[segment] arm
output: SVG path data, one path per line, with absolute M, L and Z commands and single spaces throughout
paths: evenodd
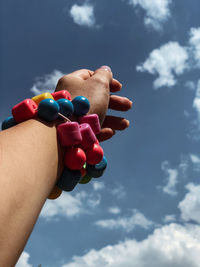
M 14 266 L 24 247 L 38 217 L 42 207 L 56 182 L 57 176 L 62 172 L 62 158 L 63 152 L 57 141 L 56 130 L 55 126 L 43 124 L 37 120 L 29 120 L 10 129 L 0 132 L 0 201 L 1 205 L 0 214 L 0 266 Z M 112 79 L 112 73 L 101 69 L 96 71 L 95 73 L 84 70 L 62 77 L 57 86 L 56 90 L 66 89 L 70 91 L 73 98 L 77 95 L 83 95 L 90 99 L 91 107 L 90 113 L 97 113 L 103 122 L 110 101 L 112 107 L 114 101 L 110 100 L 109 92 L 109 88 L 115 88 L 116 92 L 121 87 L 117 81 Z M 112 136 L 115 130 L 123 126 L 118 122 L 110 128 L 108 120 L 106 127 L 102 132 L 100 136 L 102 140 L 106 139 Z M 125 101 L 121 98 L 114 102 L 118 106 L 118 110 L 123 106 L 131 106 L 130 101 L 126 100 L 126 104 L 118 103 Z

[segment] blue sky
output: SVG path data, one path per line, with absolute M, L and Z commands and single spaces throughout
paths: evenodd
M 57 201 L 47 201 L 33 232 L 16 267 L 34 267 L 40 264 L 44 267 L 84 267 L 88 266 L 143 267 L 189 267 L 199 267 L 200 257 L 200 156 L 199 152 L 200 116 L 200 29 L 199 12 L 200 4 L 198 0 L 112 0 L 68 1 L 36 0 L 31 2 L 23 0 L 15 1 L 8 0 L 1 3 L 1 80 L 0 121 L 10 115 L 10 110 L 17 102 L 46 90 L 53 90 L 58 79 L 63 75 L 80 68 L 96 69 L 102 65 L 110 65 L 115 77 L 123 83 L 122 94 L 133 100 L 133 109 L 126 114 L 131 126 L 126 131 L 117 133 L 112 140 L 102 143 L 109 162 L 109 166 L 103 177 L 85 185 L 78 185 L 72 193 L 64 193 Z

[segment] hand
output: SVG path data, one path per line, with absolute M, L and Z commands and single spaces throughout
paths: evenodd
M 116 130 L 123 130 L 129 126 L 129 121 L 121 117 L 111 116 L 105 116 L 108 108 L 115 110 L 122 111 L 126 111 L 130 109 L 132 105 L 132 103 L 128 98 L 115 95 L 110 95 L 110 92 L 115 92 L 120 91 L 122 86 L 119 81 L 113 78 L 112 73 L 107 67 L 98 69 L 95 71 L 84 69 L 79 70 L 64 76 L 59 80 L 56 87 L 56 91 L 63 90 L 68 90 L 71 94 L 73 98 L 79 95 L 86 96 L 89 100 L 91 105 L 89 113 L 94 113 L 98 114 L 102 126 L 102 130 L 97 136 L 100 142 L 109 139 L 114 135 Z

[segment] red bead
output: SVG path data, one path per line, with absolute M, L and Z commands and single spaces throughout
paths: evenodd
M 67 167 L 72 170 L 78 170 L 82 169 L 82 168 L 86 161 L 86 156 L 84 151 L 80 148 L 69 148 L 66 153 L 65 156 L 65 163 L 66 167 Z
M 67 90 L 63 90 L 61 91 L 55 92 L 51 94 L 53 96 L 54 100 L 57 100 L 63 98 L 70 100 L 72 100 L 71 95 Z
M 86 162 L 91 165 L 95 165 L 99 163 L 103 158 L 104 153 L 102 148 L 101 146 L 97 144 L 93 144 L 92 148 L 88 150 L 86 150 Z
M 12 113 L 15 120 L 15 121 L 19 123 L 33 118 L 36 116 L 37 112 L 37 107 L 38 107 L 36 103 L 31 99 L 26 99 L 16 105 L 12 108 Z
M 65 122 L 67 123 L 63 123 L 59 125 L 58 124 L 57 130 L 58 138 L 61 145 L 65 147 L 67 146 L 71 146 L 77 144 L 78 144 L 82 141 L 81 132 L 80 134 L 79 124 L 76 122 Z

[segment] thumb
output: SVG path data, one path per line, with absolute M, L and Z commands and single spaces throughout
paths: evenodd
M 95 82 L 99 83 L 109 88 L 113 77 L 112 72 L 110 68 L 111 67 L 105 66 L 103 66 L 101 67 L 95 71 L 90 79 L 94 81 Z

